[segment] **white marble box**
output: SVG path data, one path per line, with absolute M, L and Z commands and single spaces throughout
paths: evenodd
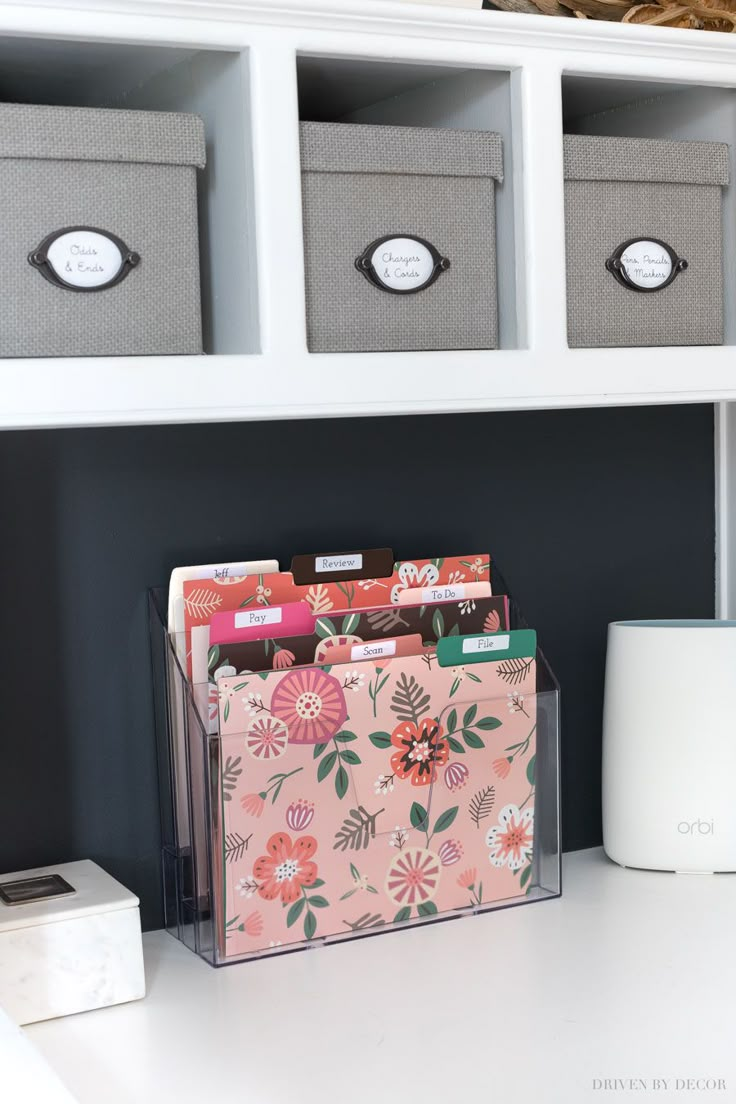
M 0 1006 L 20 1025 L 140 999 L 146 995 L 138 898 L 93 862 L 86 860 L 0 876 Z M 63 880 L 73 892 L 22 903 L 29 890 L 23 885 L 28 879 L 57 877 Z M 20 898 L 21 903 L 7 903 L 5 897 Z

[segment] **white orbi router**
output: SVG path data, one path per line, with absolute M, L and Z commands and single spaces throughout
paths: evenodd
M 681 872 L 736 872 L 736 621 L 683 620 L 618 622 L 609 625 L 603 729 L 603 843 L 607 856 L 623 866 Z

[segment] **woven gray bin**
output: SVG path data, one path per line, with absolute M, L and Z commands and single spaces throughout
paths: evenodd
M 729 148 L 727 144 L 586 136 L 564 136 L 568 340 L 570 347 L 650 346 L 722 344 L 723 337 L 722 188 L 729 181 Z M 620 247 L 635 239 L 662 242 L 687 264 L 666 286 L 643 292 L 621 283 L 606 265 Z
M 197 116 L 182 114 L 0 104 L 0 291 L 0 357 L 35 357 L 201 353 L 201 317 L 197 217 L 197 171 L 205 162 L 203 123 Z M 40 246 L 68 228 L 72 233 L 58 240 L 57 269 L 44 261 L 46 250 Z M 116 273 L 117 252 L 108 244 L 108 236 L 117 240 L 120 253 L 127 247 L 127 263 Z M 78 291 L 79 280 L 105 280 L 110 273 L 117 282 Z M 104 249 L 92 231 L 102 231 Z
M 495 240 L 495 182 L 502 179 L 502 145 L 499 135 L 479 131 L 324 123 L 301 123 L 301 142 L 308 348 L 313 352 L 473 349 L 497 347 L 496 245 Z M 393 293 L 371 281 L 355 264 L 371 244 L 385 238 L 416 238 L 432 246 L 450 267 L 438 267 L 434 282 L 417 291 Z

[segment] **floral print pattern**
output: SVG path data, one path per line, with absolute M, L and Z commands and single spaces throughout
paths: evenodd
M 414 847 L 405 849 L 392 861 L 387 872 L 385 888 L 388 896 L 396 905 L 411 906 L 429 901 L 434 897 L 439 884 L 441 865 L 438 856 L 427 849 Z
M 304 831 L 311 823 L 314 817 L 314 803 L 300 799 L 290 804 L 286 811 L 286 821 L 288 826 L 295 831 Z
M 317 850 L 317 840 L 311 836 L 302 836 L 292 843 L 291 837 L 285 833 L 276 833 L 270 837 L 266 846 L 267 854 L 259 857 L 254 864 L 253 875 L 260 883 L 258 893 L 263 899 L 270 900 L 280 896 L 283 903 L 292 903 L 301 896 L 302 888 L 312 885 L 317 877 L 317 864 L 310 858 Z
M 469 768 L 463 763 L 458 761 L 454 761 L 445 768 L 444 775 L 444 781 L 447 788 L 452 792 L 465 786 L 469 775 Z
M 433 586 L 440 580 L 440 570 L 434 563 L 426 563 L 420 568 L 415 563 L 403 562 L 398 569 L 398 582 L 391 588 L 391 603 L 398 603 L 400 595 L 404 590 Z M 454 572 L 449 572 L 448 583 L 452 578 Z
M 287 726 L 281 721 L 274 717 L 267 716 L 256 719 L 245 736 L 246 751 L 256 759 L 271 760 L 281 757 L 286 750 L 288 742 L 288 733 Z
M 393 730 L 390 743 L 397 749 L 391 757 L 391 766 L 394 773 L 399 779 L 409 779 L 414 786 L 427 786 L 434 780 L 435 766 L 441 766 L 447 762 L 449 751 L 448 742 L 442 738 L 443 730 L 439 722 L 431 718 L 426 718 L 418 724 L 410 721 L 404 721 Z
M 486 838 L 486 844 L 490 848 L 489 859 L 492 865 L 498 867 L 507 866 L 512 870 L 519 870 L 531 859 L 533 842 L 533 809 L 529 808 L 522 811 L 515 804 L 508 804 L 499 812 L 498 823 L 489 829 Z
M 347 716 L 347 711 L 342 685 L 337 679 L 318 668 L 302 668 L 289 673 L 279 684 L 273 694 L 271 702 L 271 712 L 287 725 L 290 741 L 299 744 L 314 744 L 326 742 L 340 730 Z
M 216 903 L 219 944 L 225 958 L 287 950 L 316 938 L 345 936 L 431 918 L 524 895 L 532 885 L 534 768 L 536 729 L 535 669 L 532 662 L 517 685 L 504 682 L 493 663 L 470 665 L 452 698 L 449 694 L 458 674 L 420 656 L 273 670 L 254 676 L 231 675 L 219 681 L 223 800 L 221 804 L 222 892 Z M 525 710 L 507 708 L 509 690 Z M 502 778 L 493 766 L 503 761 Z

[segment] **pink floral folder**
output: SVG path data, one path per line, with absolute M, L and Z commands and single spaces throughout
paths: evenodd
M 218 787 L 222 820 L 215 830 L 219 949 L 222 959 L 287 949 L 316 938 L 342 938 L 524 895 L 530 886 L 533 847 L 536 708 L 536 663 L 534 657 L 442 668 L 435 653 L 417 656 L 224 677 L 218 681 L 220 726 Z

